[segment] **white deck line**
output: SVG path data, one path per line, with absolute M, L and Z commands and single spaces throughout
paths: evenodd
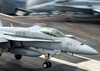
M 86 59 L 88 59 L 88 61 L 86 61 L 78 63 L 73 63 L 59 59 L 52 57 L 50 60 L 55 62 L 68 65 L 80 68 L 81 69 L 89 71 L 100 71 L 100 61 L 89 58 L 78 55 L 74 54 L 74 56 Z M 43 54 L 42 56 L 39 57 L 44 58 Z M 79 70 L 74 70 L 77 71 Z

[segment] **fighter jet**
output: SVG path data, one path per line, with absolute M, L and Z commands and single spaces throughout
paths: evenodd
M 26 3 L 26 9 L 28 9 L 30 7 L 41 4 L 46 3 L 53 1 L 54 0 L 27 0 Z
M 23 56 L 37 57 L 43 55 L 41 54 L 45 55 L 45 62 L 43 64 L 43 68 L 50 68 L 52 65 L 53 64 L 49 61 L 50 57 L 50 56 L 58 55 L 62 52 L 61 51 L 72 53 L 79 54 L 91 55 L 95 55 L 99 53 L 96 50 L 89 46 L 78 41 L 71 38 L 67 37 L 61 32 L 58 30 L 54 28 L 45 27 L 41 26 L 35 26 L 37 25 L 30 27 L 13 27 L 13 25 L 10 26 L 12 27 L 3 27 L 2 22 L 0 22 L 0 54 L 1 56 L 3 52 L 9 52 L 15 54 L 15 58 L 18 60 L 20 60 L 22 57 Z
M 73 15 L 72 13 L 73 17 L 80 18 L 99 18 L 100 14 L 100 8 L 99 10 L 100 5 L 100 1 L 98 0 L 56 0 L 46 3 L 41 4 L 28 7 L 29 10 L 35 11 L 39 12 L 37 11 L 42 12 L 40 11 L 45 12 L 56 11 L 67 12 L 65 11 L 70 12 L 74 12 L 74 13 Z M 68 18 L 68 15 L 67 16 Z

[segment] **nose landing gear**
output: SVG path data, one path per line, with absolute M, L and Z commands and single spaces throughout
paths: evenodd
M 50 54 L 48 53 L 46 54 L 45 55 L 45 59 L 46 59 L 42 66 L 44 67 L 42 68 L 46 68 L 44 69 L 49 68 L 53 65 L 52 64 L 49 60 L 50 58 Z
M 44 62 L 42 66 L 44 67 L 42 68 L 46 68 L 44 69 L 49 68 L 52 66 L 52 63 L 48 61 L 49 62 L 45 61 L 47 62 Z
M 15 54 L 15 58 L 18 60 L 20 60 L 22 57 L 22 55 Z

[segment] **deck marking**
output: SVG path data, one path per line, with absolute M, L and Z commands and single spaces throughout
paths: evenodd
M 75 58 L 76 57 L 87 59 L 89 60 L 87 61 L 86 61 L 78 63 L 74 63 L 67 61 L 56 58 L 52 57 L 50 60 L 55 62 L 63 64 L 72 66 L 82 69 L 89 71 L 99 71 L 100 69 L 100 61 L 89 58 L 82 56 L 74 54 Z M 44 58 L 44 55 L 41 55 L 43 56 L 39 56 L 42 58 Z M 77 71 L 79 70 L 74 70 Z
M 37 25 L 46 25 L 48 24 L 42 23 L 34 23 Z
M 84 34 L 88 36 L 90 36 L 95 38 L 100 39 L 100 36 L 74 28 L 66 26 L 66 27 L 60 27 L 64 29 L 70 30 L 70 31 L 74 31 L 79 33 Z M 66 28 L 67 27 L 67 28 Z

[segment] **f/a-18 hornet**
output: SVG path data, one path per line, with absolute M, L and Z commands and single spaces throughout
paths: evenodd
M 0 20 L 0 54 L 1 56 L 3 52 L 9 52 L 15 54 L 15 58 L 18 60 L 20 60 L 22 58 L 22 54 L 24 56 L 37 57 L 43 55 L 41 54 L 45 55 L 45 62 L 43 63 L 43 67 L 46 68 L 48 68 L 52 66 L 52 64 L 49 60 L 51 55 L 57 55 L 61 53 L 61 51 L 72 53 L 79 54 L 91 55 L 95 55 L 99 53 L 96 50 L 89 46 L 78 41 L 71 38 L 67 37 L 61 32 L 58 30 L 54 28 L 48 28 L 40 26 L 35 26 L 37 25 L 30 27 L 26 28 L 20 27 L 3 27 L 2 23 L 1 22 Z
M 78 18 L 86 18 L 91 19 L 92 18 L 99 19 L 100 17 L 100 7 L 99 9 L 100 5 L 100 0 L 52 0 L 54 1 L 51 0 L 51 2 L 41 3 L 43 4 L 33 5 L 32 7 L 31 2 L 35 0 L 29 0 L 29 2 L 27 2 L 27 6 L 29 6 L 27 8 L 32 11 L 41 12 L 49 12 L 54 11 L 67 12 L 67 13 L 66 17 L 67 16 L 66 20 L 69 21 L 70 21 L 70 18 L 68 17 L 72 16 Z

